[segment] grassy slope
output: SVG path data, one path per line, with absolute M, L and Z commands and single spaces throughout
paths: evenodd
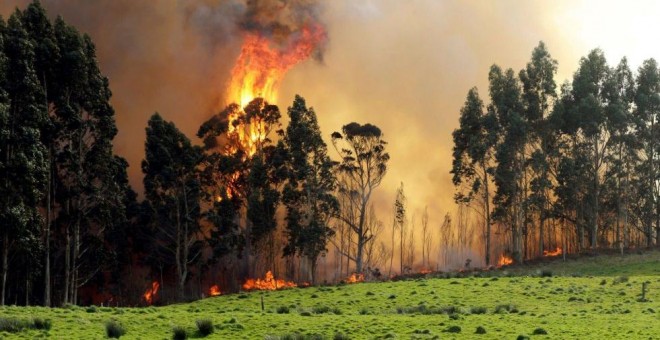
M 44 317 L 52 319 L 53 327 L 49 332 L 32 330 L 16 334 L 0 333 L 0 337 L 33 339 L 48 336 L 59 339 L 101 339 L 105 337 L 104 322 L 115 318 L 125 326 L 127 333 L 122 339 L 171 339 L 173 326 L 184 326 L 194 338 L 195 319 L 210 318 L 216 326 L 215 333 L 207 338 L 224 339 L 263 339 L 268 335 L 282 335 L 295 332 L 321 334 L 331 339 L 338 331 L 353 339 L 394 338 L 459 338 L 514 339 L 522 334 L 543 338 L 531 335 L 537 327 L 548 331 L 547 339 L 600 338 L 660 339 L 660 251 L 641 255 L 603 256 L 517 267 L 485 273 L 501 277 L 435 278 L 396 282 L 368 283 L 330 287 L 316 287 L 273 292 L 240 294 L 210 298 L 188 304 L 143 308 L 100 308 L 92 314 L 82 307 L 50 309 L 35 307 L 0 307 L 0 317 Z M 452 316 L 445 314 L 397 314 L 398 307 L 414 307 L 422 304 L 431 307 L 456 306 L 461 312 Z M 514 313 L 495 313 L 495 307 L 501 304 L 514 304 L 520 312 Z M 649 281 L 648 302 L 637 302 L 643 281 Z M 340 316 L 332 313 L 313 314 L 314 307 L 327 307 L 340 310 Z M 470 314 L 471 307 L 486 307 L 486 314 Z M 459 334 L 442 332 L 451 326 L 461 326 Z M 276 309 L 282 306 L 290 307 L 289 314 L 277 314 Z M 483 326 L 488 333 L 482 335 L 474 334 L 476 326 Z M 555 277 L 539 277 L 540 271 L 551 271 Z M 266 312 L 261 312 L 260 299 L 263 294 Z M 629 281 L 617 283 L 621 276 L 627 276 Z M 304 311 L 312 312 L 309 316 L 301 315 Z

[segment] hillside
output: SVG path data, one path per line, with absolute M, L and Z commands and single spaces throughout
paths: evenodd
M 175 325 L 184 327 L 191 338 L 200 338 L 194 321 L 201 319 L 211 319 L 215 329 L 208 339 L 294 339 L 294 333 L 313 334 L 329 339 L 417 338 L 422 339 L 443 338 L 517 339 L 520 335 L 543 338 L 540 333 L 547 332 L 547 338 L 614 338 L 657 339 L 660 332 L 660 252 L 655 251 L 639 255 L 608 255 L 572 259 L 564 262 L 560 259 L 533 265 L 516 266 L 494 271 L 473 273 L 460 277 L 444 274 L 442 278 L 428 278 L 393 282 L 369 283 L 296 289 L 282 291 L 245 293 L 209 298 L 191 303 L 159 307 L 137 308 L 79 307 L 49 309 L 38 307 L 0 307 L 1 326 L 7 324 L 7 318 L 29 319 L 34 318 L 51 319 L 52 327 L 49 331 L 28 329 L 15 333 L 0 332 L 2 338 L 105 339 L 105 322 L 115 319 L 128 331 L 121 339 L 171 339 Z M 645 302 L 640 299 L 642 282 L 649 282 Z M 486 334 L 476 334 L 477 327 L 482 327 Z M 263 296 L 264 311 L 260 310 Z

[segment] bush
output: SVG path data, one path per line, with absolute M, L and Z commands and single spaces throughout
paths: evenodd
M 289 311 L 289 307 L 285 306 L 281 306 L 277 308 L 276 311 L 279 314 L 288 314 L 290 310 Z
M 552 271 L 545 269 L 543 270 L 541 270 L 540 275 L 542 277 L 552 277 L 553 275 Z
M 619 276 L 613 280 L 613 284 L 616 284 L 628 282 L 629 278 L 626 276 Z
M 188 336 L 186 331 L 183 327 L 177 326 L 173 328 L 173 340 L 183 340 L 187 339 L 187 335 Z
M 499 314 L 500 313 L 506 312 L 513 313 L 518 313 L 518 310 L 516 306 L 511 304 L 499 304 L 501 305 L 497 305 L 495 309 L 495 313 Z
M 0 318 L 0 331 L 3 331 L 11 333 L 15 333 L 20 332 L 27 328 L 29 328 L 30 324 L 27 320 L 20 319 L 16 318 L 8 318 L 2 317 L 4 318 Z
M 330 312 L 330 307 L 326 306 L 315 306 L 317 307 L 313 307 L 312 312 L 315 314 L 324 314 Z
M 37 318 L 33 318 L 33 323 L 34 329 L 41 330 L 50 330 L 52 326 L 52 323 L 50 319 Z
M 487 312 L 487 308 L 485 307 L 471 307 L 470 309 L 470 313 L 473 314 L 484 314 Z
M 214 329 L 213 322 L 209 319 L 203 319 L 199 320 L 196 320 L 196 324 L 199 334 L 203 336 L 207 336 L 213 333 Z
M 517 338 L 517 340 L 528 340 L 530 339 L 529 336 L 523 335 L 519 335 Z
M 535 335 L 546 335 L 548 334 L 547 331 L 542 328 L 536 328 L 533 332 L 532 334 Z
M 350 338 L 346 335 L 340 332 L 336 332 L 333 338 L 333 340 L 350 340 Z
M 451 326 L 445 330 L 445 332 L 454 333 L 460 333 L 461 331 L 461 327 L 459 326 Z
M 480 326 L 479 325 L 476 329 L 475 333 L 478 334 L 486 334 L 486 329 L 484 327 Z
M 95 305 L 91 305 L 86 308 L 86 312 L 89 313 L 96 313 L 98 310 L 96 306 Z
M 106 322 L 105 329 L 106 327 L 106 334 L 108 338 L 119 338 L 127 333 L 124 327 L 118 322 L 114 320 L 109 320 L 111 321 Z

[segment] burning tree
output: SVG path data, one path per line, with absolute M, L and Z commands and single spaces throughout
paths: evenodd
M 337 166 L 338 179 L 337 181 L 338 193 L 344 202 L 337 216 L 341 223 L 345 223 L 357 237 L 355 257 L 347 253 L 342 254 L 355 262 L 358 274 L 363 271 L 363 258 L 364 248 L 368 241 L 375 236 L 366 224 L 368 204 L 374 189 L 379 186 L 386 173 L 389 155 L 385 150 L 386 141 L 383 140 L 381 130 L 372 124 L 359 124 L 354 122 L 343 126 L 342 133 L 336 132 L 332 133 L 332 142 L 341 159 Z

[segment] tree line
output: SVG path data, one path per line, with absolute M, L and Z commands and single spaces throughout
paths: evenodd
M 470 89 L 460 113 L 460 127 L 453 132 L 454 139 L 452 174 L 456 189 L 455 202 L 476 208 L 483 224 L 485 264 L 494 264 L 493 229 L 507 237 L 503 249 L 519 263 L 525 259 L 543 255 L 545 251 L 559 247 L 565 252 L 580 252 L 602 248 L 624 249 L 657 245 L 660 238 L 660 179 L 658 170 L 660 149 L 658 120 L 660 113 L 660 72 L 654 59 L 645 60 L 634 74 L 624 57 L 615 67 L 608 64 L 602 50 L 596 49 L 581 59 L 572 81 L 565 81 L 558 90 L 554 79 L 558 64 L 549 53 L 544 43 L 540 41 L 524 69 L 519 72 L 493 65 L 488 73 L 490 102 L 485 105 L 476 88 Z
M 374 235 L 370 233 L 368 213 L 373 192 L 386 174 L 389 157 L 381 130 L 372 124 L 349 123 L 330 137 L 339 160 L 332 160 L 321 133 L 314 110 L 298 95 L 287 110 L 288 124 L 282 127 L 280 109 L 258 97 L 242 109 L 233 103 L 201 125 L 197 134 L 199 146 L 155 112 L 146 126 L 145 158 L 140 166 L 144 175 L 144 199 L 140 201 L 128 182 L 126 160 L 112 152 L 113 140 L 117 132 L 108 79 L 100 72 L 92 39 L 58 17 L 52 22 L 37 0 L 22 10 L 17 9 L 6 22 L 0 18 L 0 200 L 0 246 L 2 270 L 0 304 L 40 304 L 48 306 L 85 303 L 139 304 L 144 289 L 157 280 L 173 302 L 200 296 L 205 288 L 202 283 L 220 279 L 223 289 L 234 290 L 241 279 L 277 269 L 284 257 L 287 265 L 278 271 L 293 275 L 296 271 L 306 281 L 315 283 L 318 259 L 324 256 L 335 229 L 330 221 L 342 221 L 356 241 L 354 251 L 346 255 L 358 271 L 362 271 L 367 245 Z

